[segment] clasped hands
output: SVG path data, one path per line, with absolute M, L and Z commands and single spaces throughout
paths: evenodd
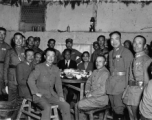
M 92 96 L 93 95 L 89 92 L 91 91 L 85 91 L 86 96 L 87 98 Z

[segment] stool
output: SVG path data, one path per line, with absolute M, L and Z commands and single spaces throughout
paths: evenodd
M 104 117 L 103 117 L 104 119 L 103 120 L 108 120 L 106 119 L 111 117 L 108 117 L 108 111 L 110 108 L 110 106 L 108 105 L 106 106 L 101 108 L 97 108 L 90 110 L 86 111 L 82 111 L 86 114 L 89 115 L 89 120 L 93 120 L 94 119 L 94 115 L 93 117 L 94 113 L 102 111 L 104 111 Z M 102 117 L 101 115 L 99 115 L 99 119 L 102 120 Z
M 16 120 L 20 120 L 21 118 L 22 113 L 28 116 L 28 120 L 31 120 L 31 117 L 35 118 L 39 120 L 40 120 L 40 112 L 39 111 L 35 111 L 31 106 L 32 100 L 28 99 L 23 99 L 20 109 L 18 113 L 17 118 Z M 50 118 L 54 120 L 59 120 L 58 111 L 57 112 L 58 105 L 53 105 L 55 106 L 51 106 L 52 112 Z

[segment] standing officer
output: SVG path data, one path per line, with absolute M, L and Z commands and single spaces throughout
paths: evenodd
M 129 112 L 130 120 L 138 120 L 139 115 L 137 114 L 139 113 L 138 109 L 142 94 L 145 84 L 146 86 L 149 80 L 148 69 L 152 60 L 144 51 L 144 47 L 146 44 L 146 38 L 140 35 L 139 35 L 135 37 L 133 41 L 133 48 L 136 54 L 132 64 L 130 74 L 129 85 L 124 93 L 124 102 L 127 106 Z
M 55 104 L 58 105 L 59 105 L 59 109 L 61 110 L 63 120 L 71 120 L 70 111 L 70 107 L 68 103 L 66 102 L 65 101 L 63 97 L 62 83 L 60 77 L 60 72 L 59 68 L 55 65 L 53 65 L 54 60 L 55 56 L 55 50 L 50 48 L 49 48 L 45 50 L 45 56 L 46 60 L 44 63 L 38 64 L 35 68 L 35 69 L 30 75 L 28 80 L 28 84 L 30 88 L 31 92 L 33 96 L 33 101 L 38 105 L 39 105 L 42 110 L 42 113 L 41 120 L 50 120 L 51 109 L 51 105 Z M 54 86 L 56 91 L 56 93 L 54 90 Z
M 122 120 L 123 118 L 123 112 L 125 107 L 122 101 L 122 95 L 128 83 L 128 75 L 129 67 L 133 59 L 133 55 L 132 54 L 128 49 L 124 48 L 121 44 L 121 33 L 117 31 L 110 33 L 111 45 L 112 45 L 114 49 L 109 53 L 109 62 L 110 72 L 111 74 L 109 79 L 107 83 L 107 94 L 109 94 L 109 98 L 113 109 L 114 111 L 114 120 L 118 120 L 116 119 Z
M 26 49 L 25 52 L 25 61 L 22 62 L 17 65 L 16 73 L 17 75 L 16 77 L 17 79 L 19 91 L 19 96 L 25 98 L 32 98 L 28 85 L 27 86 L 27 81 L 30 74 L 33 69 L 33 64 L 32 64 L 34 57 L 34 51 L 31 49 Z
M 71 60 L 73 60 L 77 62 L 78 63 L 82 62 L 81 61 L 81 57 L 82 53 L 77 50 L 72 48 L 73 44 L 73 40 L 71 38 L 67 38 L 69 39 L 66 39 L 65 43 L 66 41 L 66 45 L 67 49 L 71 49 Z M 63 52 L 62 55 L 64 54 Z
M 3 71 L 4 67 L 3 69 L 4 65 L 4 60 L 6 53 L 7 50 L 10 49 L 10 46 L 4 41 L 6 36 L 6 29 L 2 27 L 0 27 L 0 98 L 4 98 L 2 96 L 2 90 L 4 87 L 4 82 L 3 73 L 4 69 Z
M 18 97 L 18 91 L 16 77 L 16 68 L 18 64 L 22 61 L 24 61 L 24 49 L 22 45 L 23 39 L 23 35 L 20 33 L 15 33 L 13 38 L 13 42 L 14 44 L 13 48 L 12 48 L 7 51 L 4 63 L 4 77 L 5 85 L 8 85 L 8 92 L 9 92 L 8 96 L 8 100 L 11 101 L 16 101 Z

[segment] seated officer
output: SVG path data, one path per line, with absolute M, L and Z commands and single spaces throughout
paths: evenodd
M 85 98 L 78 102 L 78 108 L 82 110 L 87 110 L 95 108 L 104 107 L 106 105 L 108 105 L 108 96 L 106 94 L 106 82 L 109 76 L 109 72 L 106 68 L 105 66 L 105 62 L 106 60 L 104 56 L 98 56 L 96 60 L 96 64 L 97 70 L 94 70 L 92 74 L 89 78 L 86 83 L 85 90 L 86 98 Z
M 28 86 L 27 83 L 28 78 L 30 74 L 33 69 L 32 60 L 33 62 L 34 56 L 34 51 L 32 49 L 28 49 L 26 50 L 25 51 L 25 61 L 22 62 L 17 65 L 16 73 L 17 75 L 17 79 L 19 91 L 19 96 L 25 98 L 31 98 L 31 94 Z
M 39 106 L 42 110 L 42 113 L 41 120 L 50 120 L 51 109 L 51 105 L 55 104 L 58 105 L 60 110 L 62 114 L 62 119 L 65 120 L 71 120 L 70 111 L 70 107 L 68 103 L 66 102 L 65 101 L 63 97 L 62 83 L 60 77 L 60 71 L 56 65 L 53 65 L 54 60 L 55 56 L 55 50 L 50 48 L 49 48 L 45 50 L 45 62 L 37 65 L 30 75 L 28 80 L 28 84 L 30 88 L 31 92 L 33 96 L 33 102 Z M 55 93 L 54 88 L 54 86 L 56 91 Z

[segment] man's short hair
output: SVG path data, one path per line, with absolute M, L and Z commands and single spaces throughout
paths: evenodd
M 40 37 L 34 37 L 34 41 L 39 41 L 40 42 L 41 41 Z
M 99 45 L 99 44 L 96 40 L 94 43 L 93 41 L 93 47 L 95 44 Z
M 104 35 L 99 35 L 101 36 L 98 36 L 97 40 L 98 42 L 101 37 L 104 38 L 104 42 L 105 40 L 106 39 Z
M 109 35 L 110 37 L 114 34 L 118 34 L 120 37 L 121 39 L 121 33 L 118 31 L 113 31 L 115 32 L 111 32 Z
M 56 53 L 55 49 L 51 48 L 47 48 L 44 52 L 44 55 L 46 55 L 48 51 L 51 51 L 55 53 L 56 55 Z
M 27 39 L 28 42 L 30 38 L 34 38 L 33 39 L 35 38 L 33 36 L 29 36 Z
M 55 45 L 56 41 L 56 40 L 52 38 L 48 40 L 48 44 L 52 41 L 53 41 Z
M 32 49 L 27 49 L 25 50 L 25 54 L 26 56 L 27 52 L 33 52 L 34 54 L 34 50 Z
M 1 27 L 0 28 L 1 31 L 5 31 L 6 33 L 7 30 L 5 28 Z
M 142 38 L 143 40 L 143 45 L 145 45 L 147 41 L 145 37 L 141 35 L 137 35 L 134 39 L 138 37 Z
M 35 52 L 34 55 L 35 57 L 38 53 L 39 54 L 42 56 L 42 53 L 40 52 Z
M 68 42 L 73 43 L 73 39 L 69 38 L 67 38 L 65 42 L 66 42 L 67 45 Z
M 66 52 L 69 52 L 71 54 L 72 53 L 71 49 L 65 49 L 63 52 L 64 56 Z
M 14 34 L 14 38 L 16 35 L 20 35 L 23 39 L 23 34 L 19 32 L 18 32 Z
M 104 62 L 106 61 L 106 57 L 103 55 L 98 55 L 96 59 L 96 61 L 98 57 L 100 57 L 104 58 L 105 61 Z

